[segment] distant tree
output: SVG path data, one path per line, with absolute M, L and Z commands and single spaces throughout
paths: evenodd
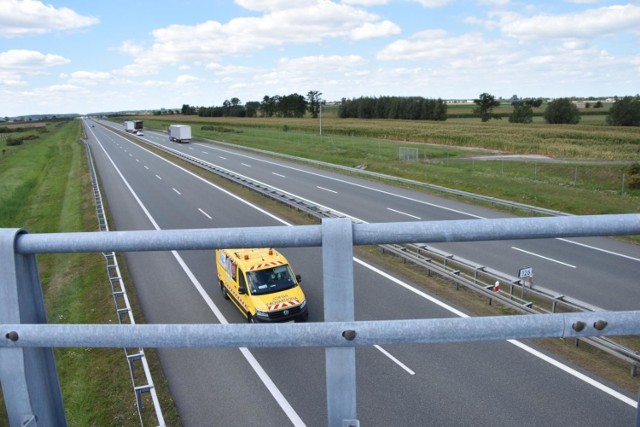
M 252 102 L 248 102 L 245 104 L 246 116 L 249 117 L 257 117 L 257 111 L 259 110 L 261 103 L 256 101 L 250 101 Z
M 487 93 L 482 93 L 479 97 L 479 99 L 474 99 L 474 103 L 479 106 L 473 109 L 473 113 L 481 118 L 481 122 L 486 122 L 491 119 L 501 119 L 500 115 L 493 114 L 493 108 L 498 107 L 500 103 L 494 96 Z
M 187 104 L 183 104 L 181 111 L 182 114 L 185 115 L 193 115 L 197 114 L 196 109 L 195 107 L 191 107 L 191 106 Z
M 308 110 L 311 114 L 312 118 L 318 118 L 321 105 L 324 105 L 325 101 L 321 97 L 322 93 L 318 91 L 309 91 L 306 98 L 307 100 Z
M 595 108 L 603 108 L 603 106 L 602 102 L 598 100 L 595 104 L 594 107 Z
M 536 108 L 540 107 L 543 103 L 543 99 L 542 98 L 530 99 L 529 98 L 524 101 L 532 107 Z
M 548 103 L 544 113 L 544 118 L 547 123 L 552 124 L 575 124 L 579 123 L 581 118 L 577 106 L 568 98 L 560 98 Z
M 607 123 L 616 126 L 640 126 L 640 95 L 636 95 L 635 97 L 630 96 L 626 96 L 614 102 L 609 111 L 607 118 Z
M 529 102 L 523 101 L 514 101 L 510 104 L 513 106 L 513 111 L 509 118 L 509 122 L 514 123 L 531 123 L 533 119 L 533 111 L 531 106 Z

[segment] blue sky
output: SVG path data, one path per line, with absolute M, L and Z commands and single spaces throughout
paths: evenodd
M 625 96 L 640 93 L 640 3 L 597 0 L 534 1 L 494 0 L 203 0 L 172 1 L 154 0 L 68 1 L 0 0 L 0 117 L 30 114 L 52 114 L 171 108 L 219 105 L 235 96 L 243 103 L 268 96 L 319 91 L 327 102 L 363 96 L 395 95 L 450 99 L 473 99 L 485 91 L 499 97 Z

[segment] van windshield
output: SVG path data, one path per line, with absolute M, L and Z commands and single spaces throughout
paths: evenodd
M 281 291 L 292 288 L 297 284 L 291 270 L 288 265 L 284 265 L 268 269 L 247 272 L 247 277 L 249 282 L 251 294 L 255 295 L 272 293 Z

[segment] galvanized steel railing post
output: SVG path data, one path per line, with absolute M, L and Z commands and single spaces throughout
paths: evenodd
M 324 317 L 325 322 L 349 322 L 354 321 L 353 249 L 353 232 L 351 219 L 343 218 L 337 219 L 322 219 L 322 251 L 323 271 Z M 327 408 L 328 426 L 358 426 L 356 403 L 356 380 L 355 347 L 327 347 L 325 351 L 326 361 Z M 342 335 L 347 341 L 356 339 L 356 331 L 343 331 Z
M 66 422 L 60 387 L 56 370 L 52 348 L 33 347 L 29 348 L 0 348 L 0 380 L 10 425 L 14 426 L 65 426 Z M 15 249 L 15 238 L 24 231 L 18 229 L 0 229 L 0 307 L 0 324 L 47 324 L 45 308 L 36 261 L 36 254 L 16 254 Z M 16 332 L 7 332 L 1 339 L 17 341 L 21 338 Z

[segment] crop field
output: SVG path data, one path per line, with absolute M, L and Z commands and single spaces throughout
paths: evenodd
M 504 119 L 483 123 L 477 118 L 449 119 L 444 122 L 389 120 L 340 119 L 331 110 L 322 117 L 322 136 L 319 119 L 263 118 L 200 118 L 196 116 L 141 116 L 147 128 L 166 129 L 170 123 L 191 124 L 194 138 L 216 140 L 368 170 L 575 214 L 595 214 L 640 212 L 640 190 L 629 188 L 627 172 L 630 165 L 640 159 L 640 128 L 606 126 L 605 115 L 588 116 L 579 125 L 551 125 L 541 122 L 526 124 L 513 124 Z M 418 161 L 410 162 L 400 160 L 399 151 L 405 148 L 417 148 Z M 517 161 L 499 155 L 521 156 Z

